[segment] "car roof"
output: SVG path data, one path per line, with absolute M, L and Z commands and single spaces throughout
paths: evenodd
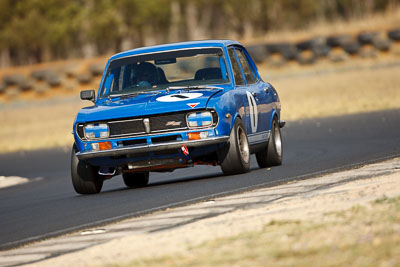
M 231 45 L 241 45 L 239 42 L 231 40 L 204 40 L 200 41 L 195 41 L 183 42 L 167 44 L 157 45 L 145 47 L 138 48 L 126 51 L 114 55 L 109 59 L 112 60 L 124 57 L 142 54 L 158 52 L 183 49 L 192 48 L 216 47 L 225 47 Z

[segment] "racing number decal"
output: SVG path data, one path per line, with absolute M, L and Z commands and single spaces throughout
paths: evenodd
M 250 118 L 251 127 L 252 133 L 255 133 L 257 131 L 258 123 L 258 114 L 257 105 L 255 100 L 252 94 L 248 91 L 246 91 L 247 96 L 249 104 Z

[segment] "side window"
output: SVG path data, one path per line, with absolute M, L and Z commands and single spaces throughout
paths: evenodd
M 257 69 L 248 52 L 247 51 L 243 51 L 243 54 L 247 61 L 251 70 L 256 81 L 259 81 L 260 80 L 260 76 L 259 78 L 256 68 Z
M 254 73 L 251 68 L 247 59 L 247 58 L 244 53 L 243 50 L 240 49 L 236 49 L 238 57 L 243 69 L 247 83 L 250 84 L 252 84 L 256 82 L 256 80 L 254 76 Z
M 244 81 L 242 76 L 240 67 L 236 59 L 236 58 L 235 54 L 234 49 L 229 49 L 228 52 L 230 60 L 231 60 L 234 77 L 236 85 L 244 85 Z

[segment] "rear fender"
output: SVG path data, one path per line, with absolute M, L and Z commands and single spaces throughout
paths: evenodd
M 271 113 L 270 121 L 269 130 L 273 129 L 272 128 L 272 124 L 275 117 L 276 117 L 279 123 L 279 111 L 275 109 L 273 109 Z

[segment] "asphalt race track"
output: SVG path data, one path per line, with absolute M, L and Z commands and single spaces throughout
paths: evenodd
M 258 168 L 253 156 L 252 161 L 252 171 L 244 175 L 222 176 L 219 167 L 200 166 L 176 171 L 171 173 L 152 173 L 150 177 L 150 186 L 138 189 L 128 189 L 124 186 L 121 175 L 105 182 L 102 192 L 98 195 L 80 196 L 74 192 L 70 179 L 70 150 L 39 151 L 0 155 L 0 175 L 10 176 L 14 175 L 29 178 L 31 182 L 13 187 L 0 189 L 0 249 L 7 249 L 27 242 L 61 234 L 87 227 L 103 224 L 121 219 L 217 196 L 246 190 L 262 186 L 272 186 L 289 180 L 310 178 L 325 172 L 400 155 L 400 109 L 366 114 L 291 122 L 283 129 L 284 155 L 284 165 L 269 170 Z

